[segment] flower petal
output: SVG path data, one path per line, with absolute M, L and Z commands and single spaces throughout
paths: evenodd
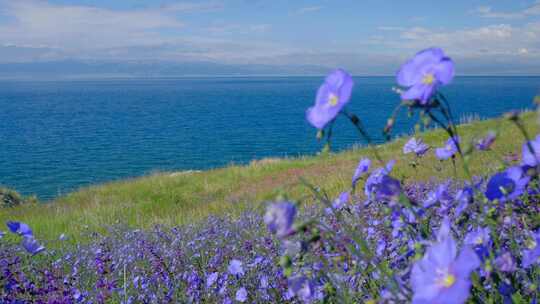
M 434 73 L 435 77 L 440 83 L 445 85 L 450 83 L 454 77 L 455 72 L 454 68 L 454 64 L 452 60 L 446 57 L 441 60 L 441 62 L 434 67 Z
M 467 278 L 470 274 L 470 272 L 474 270 L 480 266 L 481 262 L 478 256 L 473 249 L 469 246 L 464 246 L 455 262 L 453 266 L 453 270 L 457 277 L 463 278 Z
M 445 56 L 443 51 L 439 48 L 430 48 L 419 52 L 411 59 L 403 65 L 400 69 L 397 74 L 397 81 L 399 85 L 406 86 L 412 86 L 420 82 L 427 67 L 435 65 L 441 61 Z
M 348 103 L 351 97 L 354 84 L 353 79 L 349 76 L 345 78 L 343 83 L 341 87 L 340 87 L 338 91 L 339 103 L 341 104 L 340 109 L 341 110 L 342 109 L 344 105 Z
M 435 88 L 433 85 L 417 84 L 416 84 L 401 94 L 402 101 L 403 100 L 417 100 L 421 101 L 421 104 L 425 104 L 433 94 L 434 90 L 435 92 Z

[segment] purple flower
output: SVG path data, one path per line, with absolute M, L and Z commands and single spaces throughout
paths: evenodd
M 260 284 L 260 288 L 263 289 L 267 289 L 269 286 L 268 277 L 266 275 L 262 275 L 259 280 Z
M 495 259 L 495 265 L 500 271 L 505 272 L 514 272 L 516 269 L 516 264 L 512 256 L 509 252 L 506 252 L 501 255 Z
M 496 133 L 492 131 L 489 131 L 487 135 L 479 140 L 477 142 L 475 146 L 477 150 L 484 151 L 489 150 L 491 146 L 494 142 L 496 138 Z
M 490 230 L 489 227 L 480 228 L 480 227 L 468 233 L 465 237 L 464 244 L 467 245 L 472 246 L 479 257 L 483 260 L 489 257 L 489 249 L 491 246 Z
M 465 303 L 469 295 L 471 285 L 470 278 L 470 273 L 475 269 L 480 266 L 480 261 L 474 251 L 468 246 L 464 246 L 458 256 L 457 245 L 451 234 L 449 219 L 445 218 L 442 223 L 437 235 L 437 241 L 428 248 L 423 258 L 414 264 L 411 274 L 412 288 L 414 292 L 412 303 Z
M 485 195 L 489 200 L 493 200 L 497 199 L 502 202 L 514 199 L 520 196 L 524 192 L 529 181 L 530 177 L 524 174 L 522 168 L 518 166 L 513 166 L 502 172 L 497 173 L 490 178 L 486 188 Z
M 248 296 L 247 290 L 243 287 L 241 287 L 241 288 L 237 290 L 235 298 L 238 301 L 243 303 L 244 302 L 247 300 L 247 294 Z
M 501 294 L 503 298 L 501 303 L 508 304 L 516 303 L 512 300 L 512 295 L 514 292 L 514 288 L 509 284 L 504 281 L 503 281 L 499 283 L 498 291 Z
M 328 123 L 334 119 L 349 101 L 354 83 L 351 76 L 343 70 L 337 69 L 327 76 L 324 83 L 319 88 L 317 93 L 315 105 L 307 109 L 306 116 L 309 123 L 318 129 L 323 129 Z
M 311 281 L 306 278 L 307 277 L 301 276 L 297 276 L 290 279 L 288 283 L 289 287 L 289 293 L 296 295 L 300 299 L 305 302 L 309 302 L 312 298 L 314 294 L 314 287 Z
M 300 242 L 296 241 L 285 240 L 282 245 L 285 255 L 292 256 L 290 257 L 295 256 L 302 251 L 302 245 Z
M 436 157 L 441 160 L 445 160 L 449 158 L 454 156 L 458 151 L 456 143 L 459 143 L 460 140 L 458 136 L 453 138 L 449 138 L 443 147 L 439 148 L 436 148 L 435 153 Z
M 537 232 L 533 234 L 531 239 L 526 242 L 526 245 L 527 249 L 523 250 L 522 253 L 522 264 L 524 268 L 528 268 L 532 265 L 534 264 L 538 264 L 540 261 L 540 231 L 537 231 Z
M 417 139 L 413 137 L 405 144 L 403 148 L 403 152 L 404 154 L 415 153 L 418 157 L 422 156 L 428 151 L 429 147 L 428 145 L 424 143 L 421 139 Z
M 367 173 L 371 165 L 371 160 L 367 158 L 362 158 L 364 159 L 361 159 L 354 173 L 352 180 L 352 187 L 354 188 L 359 179 L 366 173 Z
M 391 160 L 385 167 L 375 169 L 370 175 L 366 181 L 364 191 L 367 197 L 372 200 L 374 199 L 379 200 L 392 199 L 397 197 L 401 192 L 401 186 L 398 180 L 395 179 L 390 176 L 389 175 L 396 161 Z
M 9 220 L 6 224 L 10 231 L 13 233 L 23 236 L 31 236 L 33 235 L 32 231 L 28 225 L 22 222 L 10 221 Z
M 457 206 L 455 210 L 455 217 L 459 217 L 464 210 L 473 202 L 474 192 L 474 190 L 470 187 L 467 186 L 457 191 L 455 199 L 458 205 Z
M 438 48 L 430 48 L 419 52 L 401 67 L 397 74 L 397 80 L 398 84 L 405 87 L 409 87 L 409 89 L 401 94 L 402 100 L 411 100 L 418 101 L 422 105 L 426 105 L 440 85 L 445 85 L 450 83 L 454 76 L 454 65 L 451 59 L 445 55 L 442 49 Z
M 264 221 L 270 231 L 275 234 L 279 237 L 284 237 L 291 234 L 293 231 L 292 227 L 296 213 L 296 207 L 293 203 L 289 202 L 281 202 L 279 203 L 274 203 L 268 206 L 267 210 L 264 216 Z
M 350 199 L 350 194 L 347 190 L 346 192 L 342 192 L 337 199 L 333 201 L 332 207 L 335 209 L 342 209 Z
M 212 287 L 217 280 L 218 278 L 219 273 L 218 272 L 214 272 L 210 274 L 209 274 L 206 279 L 206 287 L 208 288 Z
M 242 262 L 238 260 L 234 259 L 232 259 L 228 267 L 228 272 L 232 275 L 244 276 L 244 271 Z
M 376 252 L 377 256 L 382 256 L 385 250 L 387 245 L 385 241 L 383 239 L 379 239 L 381 240 L 378 240 L 377 245 L 375 252 Z
M 34 237 L 30 235 L 31 236 L 24 236 L 22 241 L 22 245 L 25 249 L 28 252 L 33 255 L 40 253 L 40 252 L 45 250 L 45 246 L 40 245 L 38 241 L 34 239 Z
M 392 220 L 391 224 L 393 229 L 392 230 L 392 237 L 394 238 L 399 238 L 397 237 L 401 236 L 401 230 L 405 223 L 403 219 L 400 214 L 396 212 L 392 216 Z
M 471 246 L 486 245 L 490 244 L 491 240 L 490 235 L 490 231 L 489 227 L 480 228 L 480 227 L 475 230 L 468 233 L 465 238 L 464 243 Z
M 537 166 L 540 162 L 540 133 L 535 139 L 529 142 L 531 146 L 534 151 L 534 155 L 531 151 L 528 144 L 524 142 L 522 149 L 522 161 L 524 165 L 527 165 L 533 167 Z
M 453 197 L 450 195 L 449 190 L 449 183 L 443 183 L 439 185 L 435 188 L 435 189 L 429 192 L 425 201 L 424 202 L 423 206 L 424 208 L 428 208 L 439 202 L 444 206 L 448 206 L 453 201 Z
M 5 232 L 0 230 L 0 239 L 2 239 L 6 233 Z

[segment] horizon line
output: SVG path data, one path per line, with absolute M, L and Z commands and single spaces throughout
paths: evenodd
M 231 74 L 213 75 L 203 74 L 183 75 L 167 76 L 123 75 L 105 74 L 97 76 L 87 75 L 81 74 L 83 75 L 63 76 L 53 76 L 53 77 L 44 75 L 36 76 L 4 77 L 0 76 L 0 81 L 65 81 L 114 80 L 140 80 L 181 79 L 198 78 L 202 79 L 217 78 L 249 78 L 253 77 L 262 78 L 297 78 L 320 77 L 325 77 L 327 74 L 307 74 L 303 75 L 295 74 Z M 454 77 L 512 77 L 519 78 L 534 77 L 532 78 L 540 77 L 540 74 L 458 74 Z M 351 74 L 352 77 L 377 78 L 396 77 L 392 74 L 376 74 L 372 75 L 366 74 Z

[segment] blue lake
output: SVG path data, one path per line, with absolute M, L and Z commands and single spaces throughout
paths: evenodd
M 306 108 L 312 105 L 316 90 L 322 81 L 322 77 L 252 77 L 248 78 L 211 78 L 78 81 L 0 81 L 0 184 L 14 188 L 25 194 L 37 194 L 40 199 L 46 200 L 87 185 L 166 170 L 206 169 L 273 156 L 293 156 L 316 153 L 322 147 L 314 138 L 316 131 L 305 122 L 304 115 Z M 452 85 L 442 90 L 451 101 L 456 117 L 474 114 L 483 118 L 497 116 L 509 110 L 531 108 L 534 96 L 540 92 L 540 77 L 457 77 Z M 390 112 L 399 101 L 398 96 L 390 89 L 395 85 L 393 77 L 355 77 L 356 84 L 349 110 L 356 113 L 370 132 L 378 141 L 382 140 L 381 131 Z M 340 150 L 363 142 L 342 116 L 336 123 L 334 134 L 334 149 Z M 402 112 L 396 124 L 395 133 L 409 132 L 413 125 Z

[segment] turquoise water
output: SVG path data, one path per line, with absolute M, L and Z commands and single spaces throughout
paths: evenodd
M 313 103 L 315 92 L 323 77 L 252 77 L 248 78 L 218 78 L 176 79 L 34 82 L 0 81 L 0 138 L 2 146 L 0 150 L 0 184 L 14 188 L 25 194 L 37 194 L 41 199 L 46 200 L 86 185 L 146 174 L 161 170 L 207 169 L 272 156 L 292 156 L 315 153 L 321 148 L 314 138 L 315 130 L 305 123 L 304 110 Z M 452 102 L 456 116 L 475 114 L 481 117 L 492 117 L 513 109 L 532 108 L 532 98 L 540 91 L 540 77 L 458 77 L 452 85 L 442 90 Z M 371 134 L 381 142 L 381 131 L 390 112 L 399 100 L 391 88 L 395 84 L 392 77 L 358 77 L 349 110 L 358 114 Z M 339 150 L 362 143 L 353 130 L 342 117 L 337 123 L 334 135 L 334 148 Z M 395 127 L 397 133 L 409 132 L 412 126 L 403 112 Z

